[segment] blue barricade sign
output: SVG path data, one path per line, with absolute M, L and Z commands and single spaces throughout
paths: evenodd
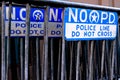
M 65 9 L 64 20 L 64 35 L 66 40 L 98 40 L 111 39 L 115 39 L 117 34 L 118 18 L 118 14 L 115 12 L 108 11 L 96 10 L 89 9 L 77 8 L 71 8 L 69 7 Z
M 61 37 L 63 32 L 62 31 L 62 27 L 63 29 L 62 24 L 62 18 L 63 8 L 51 8 L 50 7 L 49 12 L 48 16 L 49 14 L 48 27 L 48 36 L 51 37 Z
M 10 30 L 11 36 L 17 37 L 15 36 L 25 36 L 26 30 L 25 31 L 26 26 L 26 22 L 25 24 L 26 18 L 26 8 L 24 7 L 13 6 L 12 8 L 11 21 L 11 32 Z M 62 35 L 62 15 L 63 9 L 61 8 L 50 8 L 49 11 L 48 18 L 49 16 L 48 20 L 49 18 L 48 23 L 48 36 L 51 37 L 61 37 Z M 44 18 L 45 10 L 40 8 L 31 8 L 30 13 L 30 36 L 44 36 L 44 20 L 45 22 Z M 9 13 L 8 15 L 9 9 L 9 8 L 7 5 L 5 8 L 5 30 L 6 32 L 5 34 L 7 37 L 8 33 L 8 19 Z
M 25 31 L 26 26 L 26 22 L 25 24 L 26 18 L 26 8 L 13 6 L 12 8 L 11 21 L 11 32 L 10 30 L 11 36 L 25 36 L 26 30 Z M 30 36 L 43 36 L 44 32 L 44 14 L 45 10 L 44 9 L 36 8 L 31 8 L 30 13 Z M 9 12 L 8 14 L 9 10 L 9 7 L 5 7 L 5 16 L 6 14 L 5 19 L 5 30 L 6 32 L 5 34 L 7 37 L 8 33 L 8 20 Z

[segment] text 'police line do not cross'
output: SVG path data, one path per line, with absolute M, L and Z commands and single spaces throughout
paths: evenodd
M 69 7 L 65 9 L 65 13 L 64 18 L 65 16 L 64 23 L 65 21 L 64 28 L 65 32 L 64 36 L 65 34 L 65 39 L 68 40 L 100 40 L 107 39 L 111 40 L 116 38 L 117 32 L 118 18 L 118 14 L 115 12 L 106 11 L 98 10 L 87 9 L 79 8 L 73 8 Z
M 14 6 L 12 7 L 11 18 L 11 32 L 10 30 L 11 36 L 15 37 L 22 36 L 24 37 L 26 32 L 25 27 L 26 29 L 26 22 L 25 24 L 26 16 L 26 8 L 22 7 Z M 44 24 L 45 20 L 44 19 L 45 13 L 45 9 L 37 8 L 31 8 L 30 13 L 30 36 L 44 36 Z M 49 24 L 48 29 L 48 36 L 51 37 L 61 37 L 62 35 L 62 17 L 63 9 L 61 8 L 49 8 L 49 12 L 48 17 L 49 15 L 48 26 Z M 5 31 L 6 31 L 5 35 L 8 36 L 8 24 L 9 8 L 7 5 L 5 8 Z
M 118 15 L 116 12 L 105 11 L 89 9 L 80 8 L 76 8 L 68 7 L 69 8 L 65 8 L 64 21 L 64 35 L 63 33 L 62 21 L 62 17 L 63 9 L 61 8 L 49 8 L 48 19 L 48 36 L 51 37 L 61 37 L 63 34 L 65 38 L 67 40 L 92 40 L 115 39 L 115 38 L 117 34 Z M 10 30 L 11 36 L 17 37 L 18 36 L 25 36 L 26 30 L 25 31 L 26 25 L 25 21 L 26 19 L 26 8 L 22 7 L 13 6 L 12 8 L 11 19 L 11 32 Z M 45 10 L 40 8 L 31 8 L 30 13 L 30 36 L 43 36 L 44 34 L 44 18 Z M 5 28 L 6 32 L 5 34 L 7 37 L 8 33 L 8 15 L 9 7 L 6 6 L 5 9 Z

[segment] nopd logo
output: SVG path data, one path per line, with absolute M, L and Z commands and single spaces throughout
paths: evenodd
M 38 21 L 43 19 L 44 18 L 43 13 L 41 10 L 35 10 L 33 13 L 33 17 L 35 20 L 39 20 Z
M 96 10 L 92 10 L 90 13 L 89 19 L 92 24 L 94 22 L 97 23 L 99 19 L 99 14 Z

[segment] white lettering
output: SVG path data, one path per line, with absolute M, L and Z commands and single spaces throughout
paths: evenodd
M 87 11 L 84 9 L 83 8 L 80 12 L 80 21 L 82 22 L 86 22 L 87 18 Z M 85 17 L 83 20 L 83 16 Z M 86 15 L 83 15 L 84 13 Z
M 16 12 L 15 8 L 12 8 L 11 15 L 11 19 L 14 20 L 15 20 L 16 16 L 15 10 Z M 9 7 L 6 7 L 6 19 L 10 18 L 9 17 Z
M 107 12 L 102 12 L 101 15 L 101 23 L 105 22 L 103 21 L 105 20 L 109 17 L 108 16 Z
M 113 13 L 109 13 L 109 23 L 114 23 L 115 20 L 115 15 Z M 112 17 L 113 17 L 113 18 Z M 112 19 L 111 18 L 112 18 Z
M 76 22 L 77 22 L 78 13 L 78 9 L 75 9 L 75 13 L 73 12 L 71 8 L 69 8 L 69 19 L 68 19 L 70 23 L 71 21 L 71 16 L 75 23 Z
M 58 15 L 58 9 L 55 9 L 55 12 L 53 8 L 50 8 L 50 14 L 49 19 L 51 22 L 52 18 L 52 16 L 54 20 L 57 21 Z
M 27 9 L 23 8 L 20 10 L 20 19 L 25 20 L 26 20 L 26 17 L 23 17 L 23 12 L 26 12 L 26 10 Z

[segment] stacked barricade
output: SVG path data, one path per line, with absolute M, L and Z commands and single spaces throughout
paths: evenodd
M 103 6 L 94 5 L 79 3 L 64 1 L 44 0 L 38 1 L 34 1 L 22 1 L 21 2 L 17 1 L 2 1 L 1 4 L 1 50 L 1 80 L 100 80 L 98 79 L 105 80 L 111 80 L 119 78 L 120 70 L 120 65 L 119 61 L 120 57 L 119 52 L 120 54 L 119 47 L 120 49 L 119 38 L 119 23 L 118 19 L 120 9 L 119 8 Z

